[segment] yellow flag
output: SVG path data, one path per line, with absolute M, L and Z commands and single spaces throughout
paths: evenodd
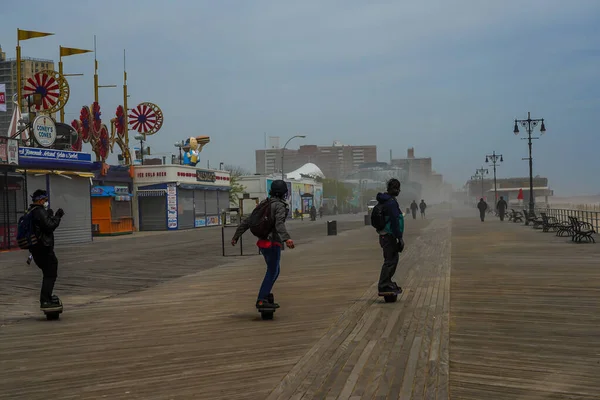
M 69 48 L 60 46 L 60 57 L 64 57 L 78 54 L 82 54 L 90 52 L 93 52 L 90 50 L 81 49 L 73 48 Z
M 27 40 L 29 39 L 54 35 L 53 33 L 49 33 L 33 31 L 28 31 L 17 29 L 18 35 L 18 39 L 19 41 L 23 40 Z

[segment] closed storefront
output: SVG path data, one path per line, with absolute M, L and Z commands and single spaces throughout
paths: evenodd
M 25 181 L 24 176 L 17 173 L 6 171 L 1 171 L 0 180 L 0 250 L 14 249 L 18 248 L 16 240 L 18 219 L 25 213 L 27 207 Z
M 60 208 L 64 209 L 65 214 L 59 227 L 54 233 L 57 246 L 92 242 L 92 222 L 90 188 L 91 188 L 91 179 L 95 176 L 91 171 L 93 167 L 90 154 L 68 151 L 21 147 L 19 151 L 20 159 L 19 166 L 27 175 L 27 189 L 29 197 L 35 190 L 42 189 L 48 191 L 50 208 L 56 211 Z
M 161 231 L 167 229 L 167 203 L 166 192 L 163 190 L 145 190 L 137 192 L 140 218 L 140 231 Z
M 136 167 L 134 178 L 134 185 L 139 212 L 139 230 L 165 230 L 188 229 L 219 225 L 221 212 L 228 207 L 229 179 L 229 173 L 225 171 L 202 170 L 187 166 L 173 165 L 164 165 L 160 166 L 142 166 Z M 164 193 L 160 204 L 154 200 L 147 200 L 151 193 L 157 191 Z
M 194 195 L 194 190 L 179 189 L 177 201 L 178 205 L 178 221 L 179 229 L 190 229 L 195 227 Z

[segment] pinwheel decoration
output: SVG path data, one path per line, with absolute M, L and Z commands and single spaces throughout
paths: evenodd
M 123 106 L 119 105 L 116 110 L 116 115 L 114 121 L 115 128 L 117 135 L 121 138 L 123 138 L 125 131 L 125 127 L 124 125 L 125 121 L 125 117 L 124 110 Z
M 33 76 L 28 78 L 23 89 L 23 97 L 25 98 L 30 95 L 41 94 L 41 102 L 35 105 L 35 110 L 45 112 L 51 114 L 56 112 L 64 108 L 68 100 L 70 93 L 69 85 L 65 77 L 56 71 L 46 70 L 37 73 Z
M 145 135 L 153 135 L 161 129 L 163 122 L 163 113 L 157 105 L 147 102 L 143 102 L 131 110 L 131 112 L 128 116 L 131 129 Z

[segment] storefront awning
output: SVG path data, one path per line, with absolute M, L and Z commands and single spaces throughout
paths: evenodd
M 231 187 L 227 186 L 212 186 L 199 184 L 195 184 L 179 183 L 178 186 L 180 189 L 191 190 L 197 190 L 218 191 L 229 191 Z
M 166 195 L 167 191 L 163 189 L 156 189 L 152 190 L 139 190 L 136 192 L 139 197 L 158 197 Z
M 46 175 L 50 174 L 66 176 L 77 176 L 85 178 L 94 178 L 94 174 L 89 172 L 71 171 L 48 170 L 44 169 L 28 169 L 24 170 L 22 169 L 18 169 L 17 172 L 32 174 Z

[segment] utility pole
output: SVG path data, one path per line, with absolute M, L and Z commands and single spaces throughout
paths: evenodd
M 489 163 L 491 162 L 493 166 L 494 184 L 495 204 L 497 204 L 498 200 L 497 188 L 496 169 L 498 163 L 503 162 L 503 156 L 500 154 L 496 154 L 495 151 L 490 155 L 486 155 L 485 163 Z

